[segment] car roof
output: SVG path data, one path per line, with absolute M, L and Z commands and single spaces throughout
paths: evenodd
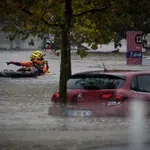
M 96 70 L 94 71 L 90 71 L 80 72 L 73 75 L 73 76 L 82 75 L 105 75 L 103 74 L 112 75 L 127 75 L 125 76 L 131 75 L 131 76 L 143 74 L 150 74 L 150 71 L 138 70 Z

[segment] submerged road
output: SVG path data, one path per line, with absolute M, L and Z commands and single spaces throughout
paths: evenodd
M 59 75 L 60 57 L 55 56 L 47 53 L 46 59 L 48 60 L 51 72 L 56 73 L 53 75 L 47 75 L 32 79 L 22 79 L 0 78 L 0 149 L 4 150 L 71 150 L 94 149 L 107 146 L 112 146 L 128 144 L 141 146 L 142 144 L 150 142 L 150 120 L 147 118 L 139 118 L 138 120 L 134 120 L 134 118 L 94 118 L 90 119 L 80 118 L 56 118 L 48 115 L 48 109 L 51 104 L 50 99 L 51 95 L 58 89 Z M 82 59 L 74 53 L 72 56 L 72 63 L 73 73 L 86 70 L 104 69 L 103 67 L 100 55 L 90 54 L 86 59 Z M 8 66 L 4 63 L 11 60 L 18 61 L 26 61 L 31 53 L 30 51 L 8 51 L 0 52 L 0 70 L 9 69 L 17 69 L 18 67 L 12 65 Z M 130 67 L 125 66 L 125 54 L 114 53 L 105 54 L 101 54 L 105 65 L 109 69 L 121 68 L 128 69 L 149 69 L 149 67 Z M 136 133 L 135 131 L 133 127 L 136 127 Z

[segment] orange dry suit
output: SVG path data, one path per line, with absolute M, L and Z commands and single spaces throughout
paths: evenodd
M 12 64 L 19 66 L 25 67 L 29 68 L 27 67 L 31 68 L 34 67 L 35 68 L 41 73 L 46 73 L 48 70 L 49 69 L 48 62 L 44 60 L 41 61 L 36 59 L 37 60 L 22 62 L 18 62 L 10 61 L 12 62 L 7 62 L 7 65 Z

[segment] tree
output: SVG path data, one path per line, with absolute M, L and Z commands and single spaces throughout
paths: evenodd
M 15 29 L 18 34 L 21 35 L 27 34 L 27 33 L 35 35 L 39 35 L 42 33 L 51 32 L 53 27 L 56 29 L 59 28 L 61 31 L 61 54 L 60 77 L 60 81 L 59 86 L 60 98 L 62 103 L 66 103 L 67 96 L 66 93 L 68 74 L 68 67 L 69 69 L 68 62 L 70 57 L 69 40 L 71 34 L 71 29 L 74 25 L 74 24 L 78 25 L 80 20 L 76 19 L 72 19 L 74 18 L 84 16 L 87 14 L 91 13 L 98 12 L 104 13 L 108 11 L 109 7 L 111 7 L 111 0 L 106 2 L 104 0 L 100 0 L 97 6 L 98 7 L 95 7 L 97 2 L 96 0 L 91 1 L 89 0 L 78 1 L 68 0 L 36 0 L 32 1 L 28 0 L 10 0 L 6 1 L 2 1 L 3 3 L 3 8 L 1 8 L 1 13 L 2 11 L 4 12 L 2 16 L 7 20 L 7 23 L 5 27 L 6 31 L 9 31 L 14 32 L 13 28 L 14 29 Z M 86 20 L 86 17 L 84 17 L 84 20 Z M 12 24 L 13 21 L 16 24 Z
M 123 19 L 127 20 L 127 25 L 132 24 L 134 16 L 131 14 L 125 14 L 124 11 L 128 13 L 131 8 L 130 5 L 129 0 L 127 2 L 123 2 L 119 0 L 82 0 L 83 1 L 77 0 L 17 0 L 1 0 L 0 5 L 0 10 L 1 18 L 5 21 L 2 30 L 6 32 L 16 33 L 17 36 L 21 36 L 26 37 L 30 35 L 37 35 L 43 37 L 45 33 L 53 33 L 58 30 L 60 32 L 61 48 L 60 78 L 59 83 L 60 102 L 64 104 L 66 103 L 67 96 L 66 94 L 67 84 L 67 80 L 69 76 L 70 65 L 70 43 L 73 42 L 78 45 L 84 42 L 88 43 L 92 48 L 96 49 L 98 44 L 108 43 L 115 38 L 115 32 L 119 34 L 120 33 L 117 29 L 115 25 L 116 22 L 120 22 L 118 26 L 123 24 Z M 126 30 L 121 29 L 122 32 Z M 146 0 L 143 1 L 146 2 Z

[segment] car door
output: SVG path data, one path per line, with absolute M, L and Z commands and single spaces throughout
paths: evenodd
M 149 101 L 150 103 L 150 74 L 144 74 L 146 75 L 142 74 L 144 75 L 138 75 L 137 78 L 138 89 L 138 93 L 139 93 L 141 98 L 145 101 Z
M 150 112 L 150 74 L 140 74 L 142 75 L 137 75 L 133 78 L 131 88 L 134 92 L 134 94 L 136 94 L 137 99 L 138 99 L 146 104 L 145 106 L 146 106 L 148 111 Z

